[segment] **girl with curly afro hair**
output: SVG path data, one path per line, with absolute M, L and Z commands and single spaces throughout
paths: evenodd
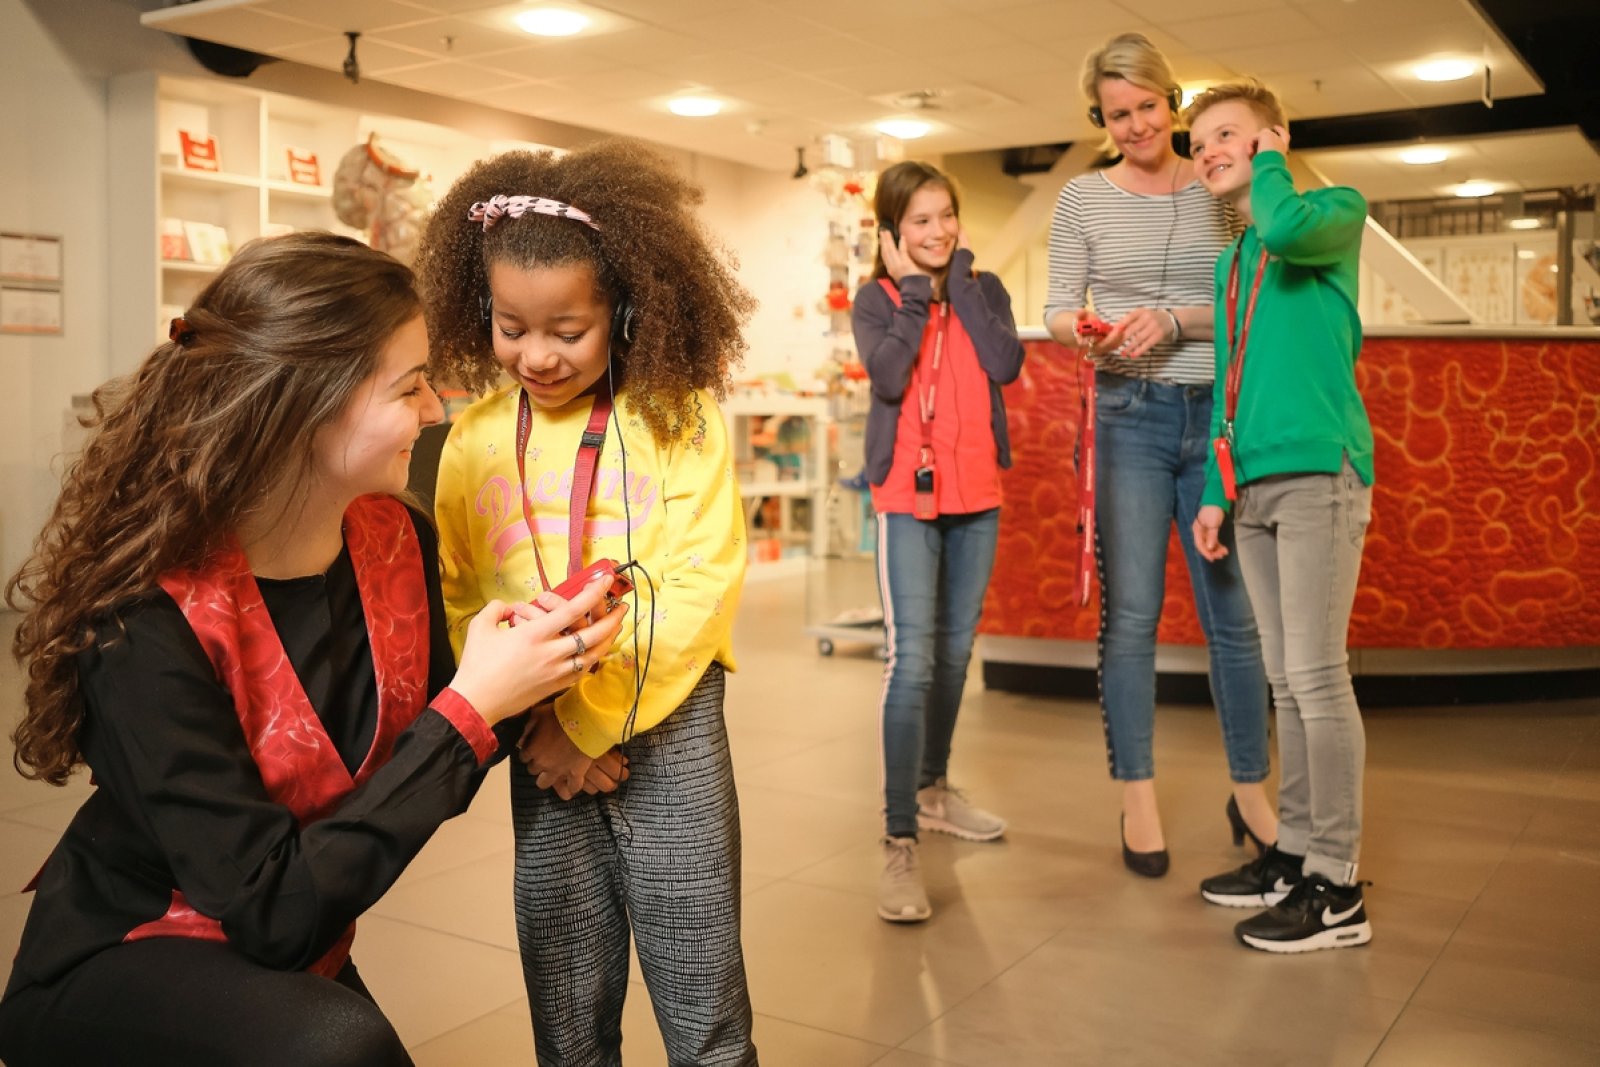
M 428 222 L 417 264 L 436 372 L 485 394 L 455 420 L 441 456 L 435 503 L 447 615 L 457 635 L 495 599 L 526 598 L 600 560 L 636 561 L 629 612 L 613 650 L 560 697 L 535 709 L 512 773 L 518 933 L 540 1064 L 618 1063 L 632 936 L 671 1063 L 756 1064 L 740 935 L 740 846 L 738 809 L 723 713 L 724 671 L 733 666 L 730 637 L 746 564 L 744 517 L 717 399 L 744 348 L 740 327 L 755 305 L 694 215 L 703 194 L 659 156 L 636 143 L 613 141 L 565 154 L 512 152 L 479 163 L 456 182 Z

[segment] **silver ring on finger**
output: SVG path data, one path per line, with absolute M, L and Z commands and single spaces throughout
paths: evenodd
M 585 668 L 582 660 L 580 656 L 574 655 L 571 661 L 573 673 L 577 674 L 583 672 Z
M 581 657 L 586 652 L 587 648 L 586 644 L 580 634 L 575 633 L 571 635 L 575 643 L 575 655 Z

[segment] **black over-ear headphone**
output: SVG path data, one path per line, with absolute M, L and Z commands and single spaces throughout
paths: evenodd
M 625 347 L 631 344 L 635 339 L 637 327 L 637 315 L 630 299 L 625 295 L 617 300 L 611 322 L 610 337 L 613 344 Z M 479 295 L 480 312 L 484 330 L 492 335 L 493 315 L 492 294 L 486 289 Z
M 1166 98 L 1173 115 L 1176 116 L 1180 113 L 1182 105 L 1182 89 L 1175 88 L 1168 91 Z M 1088 116 L 1092 125 L 1098 128 L 1104 128 L 1105 124 L 1103 112 L 1100 106 L 1096 105 L 1088 108 Z

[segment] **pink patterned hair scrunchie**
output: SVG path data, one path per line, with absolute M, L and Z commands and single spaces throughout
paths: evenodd
M 528 212 L 572 219 L 599 231 L 600 227 L 594 222 L 589 214 L 566 203 L 541 197 L 518 195 L 513 196 L 495 195 L 485 202 L 474 202 L 468 213 L 469 221 L 481 223 L 485 232 L 504 216 L 518 218 Z

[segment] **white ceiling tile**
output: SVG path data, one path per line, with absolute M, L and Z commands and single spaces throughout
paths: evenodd
M 531 82 L 468 94 L 470 98 L 486 105 L 527 114 L 541 116 L 553 114 L 564 109 L 578 108 L 592 99 L 588 94 L 568 87 L 558 86 L 548 82 Z
M 435 12 L 399 0 L 267 0 L 259 6 L 262 11 L 294 18 L 340 32 L 352 31 L 367 32 L 411 23 L 435 17 Z
M 1212 52 L 1215 61 L 1224 65 L 1236 76 L 1256 76 L 1269 81 L 1273 75 L 1287 72 L 1299 74 L 1320 74 L 1324 69 L 1357 66 L 1361 61 L 1337 43 L 1319 39 L 1252 47 L 1222 49 Z
M 408 88 L 443 96 L 457 97 L 500 89 L 516 83 L 517 79 L 503 73 L 467 62 L 446 61 L 396 71 L 384 76 L 383 80 L 390 81 Z
M 326 29 L 297 19 L 291 19 L 248 8 L 237 10 L 225 10 L 189 16 L 174 22 L 164 24 L 162 28 L 194 38 L 228 44 L 270 54 L 276 49 L 326 36 Z
M 476 61 L 488 68 L 538 80 L 599 73 L 616 69 L 616 64 L 598 50 L 594 42 L 560 41 L 540 41 L 506 52 L 491 54 Z
M 696 54 L 707 51 L 705 44 L 697 38 L 677 32 L 669 28 L 642 24 L 612 33 L 598 36 L 592 39 L 592 49 L 617 63 L 629 65 L 650 65 L 659 58 Z
M 832 33 L 821 33 L 814 36 L 782 40 L 775 39 L 767 45 L 750 50 L 751 57 L 792 71 L 825 75 L 828 71 L 868 64 L 884 56 L 888 51 L 883 44 Z
M 1064 69 L 1060 58 L 1045 49 L 1026 43 L 1013 43 L 995 47 L 975 49 L 949 57 L 945 68 L 964 79 L 973 82 L 1009 73 L 1020 74 L 1047 73 L 1056 79 L 1064 91 L 1077 92 L 1077 71 Z
M 757 105 L 777 107 L 796 114 L 805 105 L 818 102 L 833 102 L 852 99 L 854 94 L 843 88 L 798 74 L 785 73 L 774 77 L 754 81 L 729 84 L 724 90 L 730 95 Z
M 724 87 L 742 82 L 756 81 L 793 73 L 743 54 L 729 51 L 694 55 L 661 54 L 641 64 L 644 68 L 664 74 L 671 74 L 700 81 L 719 91 Z
M 1323 29 L 1335 34 L 1371 34 L 1376 31 L 1434 23 L 1457 21 L 1471 13 L 1470 4 L 1465 0 L 1289 0 L 1295 7 Z
M 363 40 L 358 42 L 357 59 L 362 75 L 380 77 L 390 71 L 438 62 L 434 56 L 388 45 L 378 40 Z M 315 40 L 279 50 L 279 54 L 284 58 L 329 70 L 341 71 L 349 50 L 349 41 L 343 37 L 325 34 Z
M 1036 42 L 1049 38 L 1069 37 L 1086 39 L 1092 42 L 1091 47 L 1097 47 L 1116 34 L 1139 29 L 1143 19 L 1131 14 L 1126 8 L 1108 0 L 1076 0 L 1072 3 L 1031 1 L 1021 6 L 1009 7 L 976 16 L 1019 39 Z
M 621 102 L 639 101 L 667 96 L 699 88 L 699 84 L 691 80 L 640 70 L 616 70 L 606 72 L 551 79 L 554 84 L 585 92 L 608 108 L 618 107 Z
M 1155 24 L 1164 24 L 1200 18 L 1214 19 L 1243 14 L 1255 14 L 1282 9 L 1287 6 L 1287 0 L 1118 0 L 1119 4 L 1134 15 Z
M 1163 28 L 1190 50 L 1212 53 L 1224 50 L 1275 44 L 1289 44 L 1325 38 L 1327 33 L 1297 10 L 1285 6 L 1247 14 L 1229 14 L 1206 19 L 1165 23 Z
M 509 51 L 524 42 L 509 34 L 489 28 L 479 23 L 457 18 L 442 18 L 374 32 L 373 39 L 421 51 L 442 59 L 463 59 L 490 53 Z
M 811 38 L 828 31 L 828 27 L 775 10 L 751 4 L 710 16 L 686 19 L 672 28 L 713 45 L 750 51 L 772 44 L 775 39 L 794 39 Z

